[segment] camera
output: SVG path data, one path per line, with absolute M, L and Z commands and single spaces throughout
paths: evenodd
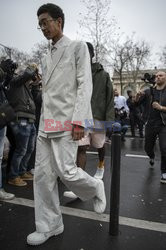
M 6 73 L 7 77 L 8 78 L 12 77 L 14 73 L 18 66 L 18 64 L 14 62 L 10 59 L 5 59 L 7 60 L 2 60 L 0 64 L 0 66 L 5 73 Z
M 155 75 L 153 74 L 145 73 L 143 78 L 140 79 L 147 83 L 149 83 L 155 85 Z
M 15 73 L 13 72 L 18 68 L 18 64 L 17 63 L 12 61 L 10 68 L 11 66 L 11 72 Z

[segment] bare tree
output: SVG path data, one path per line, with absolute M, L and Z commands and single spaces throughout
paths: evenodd
M 12 60 L 18 64 L 18 68 L 21 70 L 23 70 L 28 64 L 32 63 L 36 63 L 39 67 L 40 70 L 42 56 L 43 57 L 46 53 L 48 48 L 48 44 L 46 42 L 43 42 L 36 44 L 32 50 L 33 51 L 29 54 L 19 50 L 19 49 L 11 47 L 12 48 L 9 48 L 3 45 L 4 46 L 0 46 L 0 58 L 3 59 L 11 58 Z
M 126 37 L 121 43 L 120 39 L 116 40 L 111 48 L 110 52 L 112 60 L 112 65 L 114 69 L 115 73 L 119 75 L 121 90 L 121 94 L 123 91 L 123 78 L 124 72 L 125 70 L 128 74 L 129 78 L 128 79 L 131 83 L 135 83 L 138 77 L 138 75 L 141 69 L 145 66 L 150 55 L 150 48 L 149 44 L 144 41 L 140 41 L 140 42 L 134 40 L 134 32 L 131 37 Z
M 15 48 L 11 48 L 11 59 L 16 62 L 17 62 L 20 67 L 24 67 L 24 65 L 25 65 L 29 62 L 30 58 L 30 55 L 29 54 L 19 50 L 20 49 Z
M 6 58 L 4 57 L 11 58 L 11 51 L 12 49 L 11 48 L 6 46 L 6 45 L 0 43 L 0 56 Z
M 36 44 L 34 49 L 32 49 L 31 61 L 35 62 L 36 64 L 41 65 L 41 60 L 43 56 L 47 53 L 48 45 L 48 43 L 46 42 L 40 42 L 42 43 L 38 43 Z
M 133 51 L 131 49 L 133 45 L 133 43 L 131 39 L 127 37 L 123 42 L 120 42 L 119 39 L 114 41 L 112 44 L 110 51 L 111 58 L 111 62 L 110 62 L 114 70 L 114 73 L 119 75 L 120 84 L 121 92 L 122 94 L 123 86 L 123 72 L 126 68 L 126 66 L 129 60 L 132 58 L 133 54 L 132 55 Z
M 8 48 L 10 47 L 3 46 L 1 49 L 0 55 L 5 59 L 9 58 L 16 62 L 17 63 L 19 67 L 28 63 L 30 59 L 30 56 L 26 53 L 22 51 L 19 50 L 19 49 L 12 47 Z
M 148 60 L 150 56 L 150 45 L 146 42 L 143 39 L 142 41 L 136 42 L 134 43 L 133 41 L 133 45 L 131 48 L 131 53 L 128 59 L 126 66 L 126 70 L 131 74 L 132 78 L 131 77 L 132 83 L 134 83 L 135 84 L 138 77 L 138 75 L 141 69 L 145 68 L 145 67 L 147 64 Z
M 110 18 L 110 12 L 111 0 L 82 0 L 83 3 L 86 9 L 86 11 L 84 14 L 80 13 L 80 21 L 79 19 L 80 32 L 78 33 L 81 37 L 81 38 L 90 42 L 93 44 L 95 51 L 95 61 L 98 62 L 102 63 L 103 65 L 107 64 L 107 61 L 108 49 L 110 46 L 110 42 L 114 32 L 115 32 L 115 22 L 114 17 Z
M 160 59 L 164 65 L 165 67 L 166 65 L 166 47 L 165 45 L 162 49 L 162 51 L 160 55 Z

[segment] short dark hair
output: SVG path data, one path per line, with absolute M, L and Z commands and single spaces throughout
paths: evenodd
M 87 46 L 88 46 L 89 52 L 93 59 L 94 55 L 94 49 L 93 45 L 89 42 L 86 42 Z
M 39 17 L 40 15 L 44 13 L 48 13 L 53 19 L 62 18 L 62 31 L 64 27 L 65 17 L 63 11 L 60 7 L 56 5 L 51 3 L 46 3 L 48 4 L 45 4 L 40 7 L 39 8 L 37 12 L 37 16 Z
M 132 94 L 132 90 L 127 90 L 127 91 L 128 96 L 131 92 Z

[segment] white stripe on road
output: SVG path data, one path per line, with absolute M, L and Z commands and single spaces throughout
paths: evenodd
M 137 219 L 129 218 L 120 216 L 119 219 L 119 224 L 122 225 L 138 228 L 155 231 L 162 232 L 166 233 L 166 224 L 162 223 L 149 221 Z M 104 222 L 109 222 L 109 215 L 107 214 L 98 214 L 94 212 L 85 210 L 67 207 L 61 206 L 62 212 L 64 214 L 72 216 L 94 220 Z M 18 205 L 21 205 L 30 207 L 34 207 L 34 201 L 32 200 L 27 199 L 23 198 L 15 198 L 15 199 L 8 201 L 4 201 L 6 202 Z
M 149 157 L 145 155 L 141 155 L 129 154 L 125 154 L 126 157 L 130 157 L 143 158 L 148 158 L 149 160 Z

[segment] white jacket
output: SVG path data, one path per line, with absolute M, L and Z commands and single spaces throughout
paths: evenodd
M 90 103 L 92 91 L 92 81 L 90 60 L 89 53 L 87 46 L 85 43 L 78 41 L 72 41 L 65 36 L 63 36 L 54 46 L 55 48 L 51 55 L 51 50 L 49 50 L 47 56 L 43 59 L 42 64 L 42 78 L 43 82 L 42 89 L 43 93 L 42 94 L 43 100 L 39 130 L 39 131 L 47 133 L 57 133 L 56 129 L 48 131 L 48 127 L 45 121 L 51 121 L 51 129 L 53 124 L 53 120 L 56 124 L 56 121 L 60 122 L 62 126 L 61 131 L 65 130 L 64 126 L 65 122 L 70 121 L 73 125 L 74 121 L 80 122 L 83 127 L 86 127 L 86 120 L 92 120 L 91 103 Z

